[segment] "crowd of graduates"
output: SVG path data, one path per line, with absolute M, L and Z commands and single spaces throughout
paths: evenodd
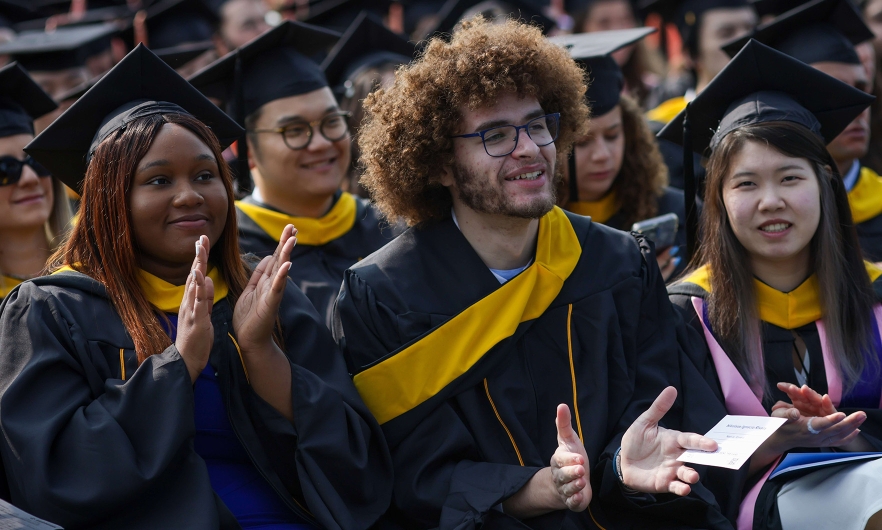
M 474 529 L 715 529 L 882 528 L 882 218 L 882 31 L 882 0 L 0 0 L 0 499 L 59 528 Z M 781 418 L 782 424 L 739 469 L 685 463 L 683 452 L 721 450 L 706 434 L 727 415 Z M 818 465 L 790 467 L 808 455 Z

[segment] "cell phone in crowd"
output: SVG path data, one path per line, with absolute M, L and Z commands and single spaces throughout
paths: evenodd
M 644 235 L 655 244 L 656 251 L 661 251 L 675 244 L 677 231 L 679 224 L 679 217 L 674 213 L 669 213 L 664 215 L 637 222 L 632 225 L 631 230 Z

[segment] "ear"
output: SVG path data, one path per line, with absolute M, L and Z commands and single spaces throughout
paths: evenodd
M 454 185 L 455 181 L 452 167 L 449 165 L 444 165 L 441 169 L 439 175 L 439 182 L 445 187 L 449 188 Z
M 249 168 L 253 170 L 256 166 L 256 153 L 258 148 L 255 142 L 253 142 L 250 134 L 245 135 L 248 151 L 247 155 Z

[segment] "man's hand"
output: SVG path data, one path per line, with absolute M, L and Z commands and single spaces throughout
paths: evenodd
M 686 449 L 695 449 L 705 451 L 715 451 L 718 447 L 714 440 L 695 433 L 685 433 L 660 427 L 658 423 L 673 405 L 677 395 L 676 389 L 668 386 L 656 399 L 649 409 L 640 416 L 629 428 L 622 439 L 621 460 L 621 468 L 624 484 L 631 489 L 647 493 L 672 493 L 682 496 L 688 495 L 691 490 L 690 486 L 699 480 L 698 472 L 676 460 Z
M 578 435 L 572 427 L 570 411 L 567 405 L 559 404 L 557 410 L 556 422 L 557 432 L 558 448 L 552 456 L 550 464 L 554 486 L 559 497 L 570 510 L 580 512 L 587 508 L 591 500 L 592 495 L 588 470 L 588 459 L 585 448 Z

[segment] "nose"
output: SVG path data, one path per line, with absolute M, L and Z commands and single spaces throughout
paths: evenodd
M 761 192 L 759 207 L 760 211 L 775 211 L 783 209 L 786 207 L 786 203 L 782 194 L 778 186 L 764 186 Z
M 313 134 L 309 143 L 306 150 L 315 152 L 325 150 L 334 143 L 329 140 L 317 130 Z
M 518 131 L 517 145 L 511 155 L 516 158 L 525 158 L 532 159 L 539 155 L 539 148 L 526 131 L 526 128 Z
M 611 152 L 606 142 L 597 140 L 590 144 L 591 154 L 591 160 L 594 162 L 604 162 L 608 160 L 611 156 Z
M 23 187 L 28 187 L 36 185 L 39 183 L 39 177 L 33 169 L 27 165 L 22 166 L 22 171 L 20 179 L 18 182 L 18 186 Z
M 191 208 L 199 206 L 204 203 L 204 198 L 200 192 L 194 187 L 190 179 L 177 179 L 181 182 L 175 191 L 175 195 L 173 201 L 173 206 L 180 208 Z

